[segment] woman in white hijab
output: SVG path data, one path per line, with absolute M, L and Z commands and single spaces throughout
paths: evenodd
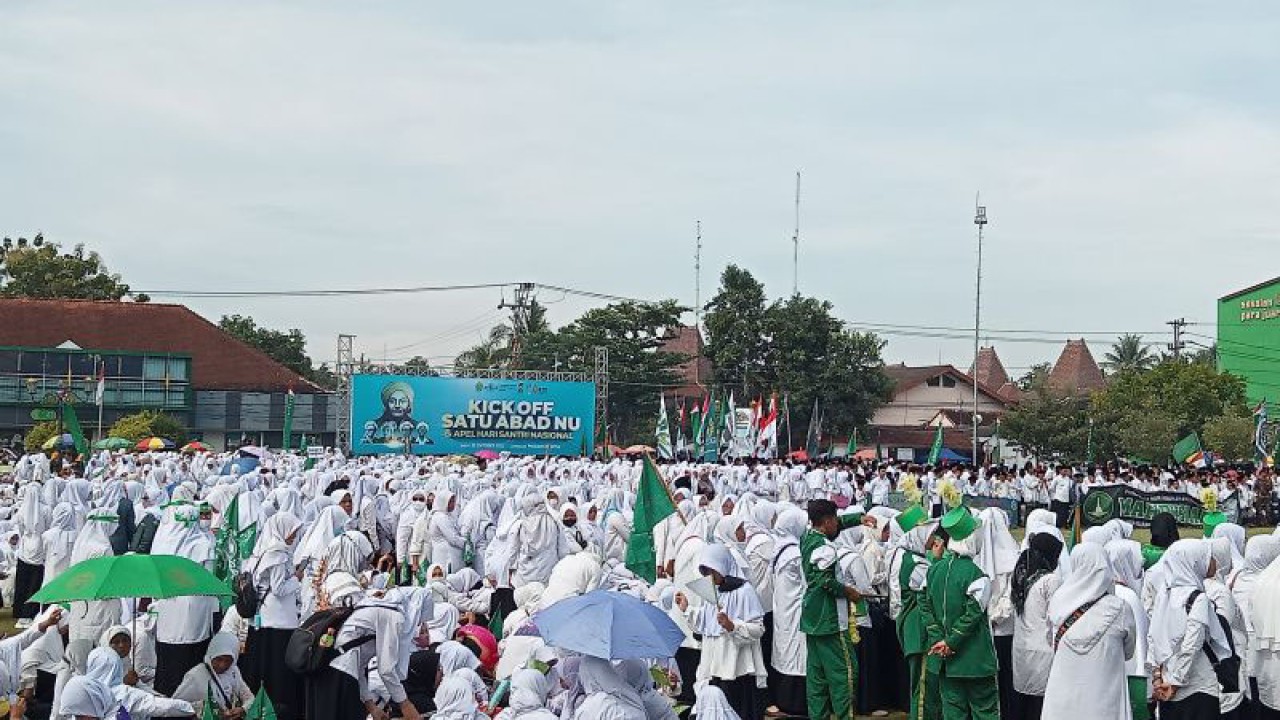
M 1280 559 L 1273 559 L 1266 568 L 1256 578 L 1251 598 L 1251 617 L 1253 629 L 1250 645 L 1252 653 L 1251 671 L 1257 682 L 1258 716 L 1264 720 L 1275 720 L 1280 717 Z
M 434 698 L 436 709 L 432 716 L 432 720 L 484 720 L 487 716 L 480 712 L 474 692 L 469 681 L 459 677 L 446 677 L 437 689 Z
M 1258 636 L 1253 617 L 1253 599 L 1259 578 L 1280 554 L 1280 539 L 1267 535 L 1258 535 L 1249 539 L 1245 549 L 1242 568 L 1236 570 L 1230 578 L 1228 584 L 1244 619 L 1248 638 L 1248 645 L 1241 654 L 1246 675 L 1249 679 L 1250 696 L 1254 702 L 1258 703 L 1258 661 L 1259 647 Z
M 559 561 L 572 553 L 559 521 L 549 511 L 545 503 L 537 492 L 527 492 L 520 500 L 523 517 L 512 532 L 512 547 L 515 551 L 512 585 L 517 588 L 529 582 L 538 582 L 548 585 L 553 569 Z
M 1128 539 L 1111 540 L 1105 547 L 1115 580 L 1115 594 L 1128 605 L 1134 620 L 1138 638 L 1133 655 L 1126 664 L 1130 701 L 1135 720 L 1144 720 L 1149 715 L 1150 688 L 1147 676 L 1147 638 L 1149 630 L 1149 619 L 1142 605 L 1143 576 L 1144 570 L 1141 544 L 1136 541 Z
M 1219 683 L 1204 648 L 1207 643 L 1219 657 L 1227 657 L 1231 647 L 1204 589 L 1204 583 L 1215 571 L 1210 545 L 1202 540 L 1184 539 L 1173 543 L 1164 553 L 1161 562 L 1164 591 L 1157 593 L 1148 636 L 1149 646 L 1148 664 L 1152 674 L 1155 697 L 1159 702 L 1161 720 L 1196 720 L 1219 717 Z
M 184 700 L 162 697 L 123 684 L 124 668 L 122 660 L 112 648 L 97 648 L 91 652 L 88 659 L 85 677 L 109 688 L 118 706 L 128 711 L 129 717 L 138 720 L 149 720 L 156 717 L 188 717 L 194 715 L 194 709 L 190 703 Z
M 205 701 L 211 698 L 219 716 L 235 708 L 249 708 L 254 699 L 254 694 L 244 682 L 235 663 L 239 653 L 239 640 L 229 633 L 218 633 L 212 638 L 202 664 L 193 668 L 187 673 L 178 689 L 173 694 L 174 699 L 185 700 L 191 703 L 197 716 L 202 715 Z
M 1227 581 L 1236 563 L 1236 551 L 1232 539 L 1228 536 L 1215 534 L 1213 538 L 1207 541 L 1211 547 L 1215 571 L 1214 576 L 1204 580 L 1205 591 L 1213 604 L 1215 614 L 1227 623 L 1230 632 L 1233 650 L 1240 656 L 1246 654 L 1248 642 L 1244 617 L 1235 601 Z M 1248 684 L 1248 677 L 1242 660 L 1238 679 L 1239 689 L 1235 692 L 1222 692 L 1220 696 L 1220 710 L 1224 717 L 1235 717 L 1237 708 L 1242 706 Z M 1243 556 L 1241 552 L 1239 563 L 1243 564 Z
M 415 649 L 427 646 L 426 625 L 432 614 L 431 594 L 425 588 L 400 587 L 389 590 L 383 598 L 368 598 L 360 603 L 342 626 L 335 639 L 335 647 L 348 648 L 318 674 L 306 678 L 310 720 L 345 720 L 375 713 L 374 694 L 371 688 L 368 668 L 371 661 L 377 660 L 377 674 L 386 696 L 399 707 L 405 720 L 420 720 L 419 711 L 408 698 L 402 681 L 408 673 L 411 656 Z
M 293 561 L 294 553 L 293 547 L 301 530 L 301 521 L 289 512 L 279 512 L 264 522 L 253 556 L 246 561 L 245 568 L 251 574 L 262 599 L 258 611 L 248 631 L 245 654 L 239 665 L 251 687 L 261 685 L 272 699 L 279 720 L 292 720 L 303 715 L 303 699 L 299 679 L 284 663 L 285 651 L 293 632 L 299 625 L 299 605 L 301 597 L 301 583 Z
M 637 692 L 643 702 L 648 720 L 677 720 L 677 716 L 670 701 L 657 692 L 652 674 L 648 664 L 638 659 L 627 659 L 621 661 L 617 667 L 619 675 Z
M 773 619 L 774 623 L 772 667 L 778 674 L 774 691 L 774 701 L 781 710 L 796 715 L 803 715 L 807 711 L 805 695 L 807 652 L 805 635 L 799 629 L 804 594 L 806 587 L 801 562 L 800 541 L 809 526 L 806 512 L 786 504 L 775 519 L 775 530 L 777 537 L 771 571 L 774 575 Z
M 120 623 L 121 603 L 113 599 L 71 603 L 70 620 L 70 639 L 85 639 L 96 642 L 105 628 Z M 110 537 L 116 526 L 116 516 L 102 512 L 95 512 L 88 517 L 72 548 L 70 565 L 94 558 L 113 555 Z
M 429 533 L 432 561 L 445 566 L 447 572 L 454 572 L 467 565 L 464 559 L 467 543 L 467 539 L 462 535 L 457 516 L 457 499 L 453 493 L 442 491 L 436 494 L 430 520 Z
M 761 716 L 760 689 L 764 687 L 767 676 L 760 640 L 764 632 L 764 609 L 755 590 L 744 578 L 745 572 L 738 568 L 727 548 L 717 543 L 704 547 L 699 565 L 701 574 L 710 578 L 716 589 L 718 602 L 715 606 L 706 602 L 691 608 L 683 597 L 676 601 L 686 613 L 693 631 L 702 635 L 702 653 L 697 675 L 697 682 L 716 680 L 736 710 L 745 720 L 758 720 Z
M 1008 515 L 1001 508 L 985 508 L 978 512 L 981 523 L 978 530 L 983 536 L 975 561 L 991 582 L 991 597 L 986 607 L 998 660 L 998 682 L 1002 714 L 1010 714 L 1015 704 L 1012 654 L 1016 621 L 1014 606 L 1011 597 L 1011 579 L 1020 554 L 1018 546 L 1008 529 Z
M 708 683 L 699 683 L 696 689 L 696 702 L 693 709 L 693 716 L 700 720 L 741 720 L 740 716 L 733 710 L 723 692 L 720 688 Z
M 1133 655 L 1138 635 L 1129 605 L 1115 596 L 1113 572 L 1104 547 L 1098 544 L 1082 543 L 1073 552 L 1073 575 L 1054 594 L 1049 606 L 1049 621 L 1054 633 L 1055 655 L 1046 689 L 1042 716 L 1043 720 L 1074 720 L 1079 717 L 1094 720 L 1132 720 L 1125 670 L 1126 661 Z
M 44 584 L 48 582 L 63 572 L 71 563 L 71 553 L 79 532 L 77 520 L 73 506 L 68 503 L 59 503 L 54 509 L 49 529 L 42 533 L 46 555 L 44 567 Z
M 510 701 L 507 708 L 497 715 L 495 720 L 558 720 L 558 716 L 546 709 L 545 705 L 550 686 L 550 679 L 540 671 L 531 669 L 520 669 L 512 675 L 510 685 Z
M 60 717 L 66 717 L 75 720 L 110 720 L 114 718 L 114 712 L 118 705 L 110 688 L 104 684 L 83 676 L 77 676 L 70 679 L 62 690 L 59 700 L 57 710 Z
M 573 720 L 648 720 L 644 702 L 631 686 L 620 676 L 609 661 L 585 655 L 580 661 L 579 678 L 585 698 L 574 714 Z

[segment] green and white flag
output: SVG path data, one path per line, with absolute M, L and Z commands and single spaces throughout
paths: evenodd
M 670 429 L 668 416 L 665 403 L 665 396 L 660 393 L 660 403 L 656 431 L 656 444 L 658 456 L 662 459 L 671 460 L 673 455 Z
M 287 393 L 285 403 L 283 423 L 283 432 L 282 449 L 286 451 L 291 450 L 291 438 L 293 427 L 295 401 L 296 399 L 292 387 L 290 387 Z
M 642 476 L 637 487 L 632 533 L 627 544 L 625 559 L 625 567 L 651 583 L 655 581 L 657 573 L 656 550 L 653 533 L 655 527 L 669 516 L 677 512 L 675 505 L 665 481 L 651 459 L 646 456 L 643 460 Z
M 937 427 L 934 440 L 928 457 L 927 464 L 932 465 L 936 465 L 940 459 L 943 448 L 943 428 L 940 423 Z

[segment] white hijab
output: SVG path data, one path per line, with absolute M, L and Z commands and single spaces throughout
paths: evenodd
M 1072 575 L 1053 595 L 1050 601 L 1048 616 L 1055 628 L 1061 627 L 1076 610 L 1091 602 L 1095 602 L 1105 595 L 1114 594 L 1115 581 L 1108 556 L 1103 546 L 1096 543 L 1081 543 L 1072 550 L 1074 571 Z
M 1204 584 L 1212 557 L 1210 543 L 1196 539 L 1182 539 L 1172 544 L 1162 556 L 1161 562 L 1164 591 L 1157 594 L 1149 629 L 1150 661 L 1157 666 L 1162 666 L 1179 651 L 1189 620 L 1193 619 L 1208 627 L 1208 637 L 1216 653 L 1223 658 L 1230 651 L 1227 639 L 1206 595 L 1199 615 L 1192 617 L 1186 611 L 1186 602 L 1193 592 L 1204 592 Z
M 446 677 L 435 691 L 434 702 L 436 709 L 431 720 L 478 720 L 483 717 L 480 713 L 471 683 L 467 680 L 459 677 Z
M 1280 652 L 1280 560 L 1273 559 L 1264 571 L 1259 574 L 1254 582 L 1252 598 L 1252 618 L 1254 626 L 1254 638 L 1260 650 L 1273 653 Z

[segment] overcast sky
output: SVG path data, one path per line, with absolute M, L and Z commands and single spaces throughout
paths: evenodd
M 972 327 L 975 258 L 974 193 L 988 205 L 983 324 L 989 328 L 1039 331 L 1017 344 L 990 333 L 1010 372 L 1056 357 L 1061 339 L 1087 331 L 1167 332 L 1166 321 L 1179 316 L 1208 324 L 1190 329 L 1212 336 L 1216 297 L 1280 273 L 1280 15 L 1273 0 L 1222 3 L 828 2 L 267 2 L 5 2 L 0 7 L 0 233 L 87 243 L 138 289 L 288 289 L 531 281 L 644 298 L 694 299 L 694 222 L 702 220 L 704 299 L 729 261 L 751 269 L 773 297 L 791 293 L 794 172 L 804 173 L 799 289 L 831 300 L 842 319 L 898 325 Z M 490 290 L 371 299 L 188 301 L 206 317 L 241 311 L 270 326 L 302 328 L 317 360 L 332 360 L 336 333 L 357 334 L 357 352 L 396 358 L 420 353 L 444 361 L 498 320 L 499 292 Z M 971 340 L 887 335 L 886 361 L 971 363 Z M 590 302 L 543 292 L 556 324 L 573 319 Z M 1089 336 L 1099 357 L 1112 339 Z

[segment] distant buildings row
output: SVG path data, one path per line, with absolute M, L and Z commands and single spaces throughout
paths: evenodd
M 994 347 L 982 347 L 975 367 L 967 373 L 951 365 L 908 366 L 904 364 L 887 365 L 883 370 L 895 383 L 892 399 L 874 413 L 867 438 L 858 437 L 861 452 L 880 450 L 881 457 L 922 460 L 931 448 L 938 426 L 943 428 L 944 446 L 952 458 L 969 458 L 972 452 L 974 382 L 976 377 L 978 396 L 979 435 L 983 440 L 980 453 L 989 452 L 998 420 L 1022 399 L 1022 391 L 1008 374 Z M 1082 338 L 1067 342 L 1049 372 L 1047 384 L 1054 391 L 1071 394 L 1091 392 L 1105 387 L 1105 376 Z M 682 327 L 664 346 L 665 350 L 682 354 L 691 358 L 678 369 L 684 384 L 672 393 L 676 397 L 696 398 L 704 395 L 714 373 L 710 361 L 704 356 L 702 339 L 694 327 Z M 846 441 L 837 440 L 835 447 L 841 451 L 846 445 Z

